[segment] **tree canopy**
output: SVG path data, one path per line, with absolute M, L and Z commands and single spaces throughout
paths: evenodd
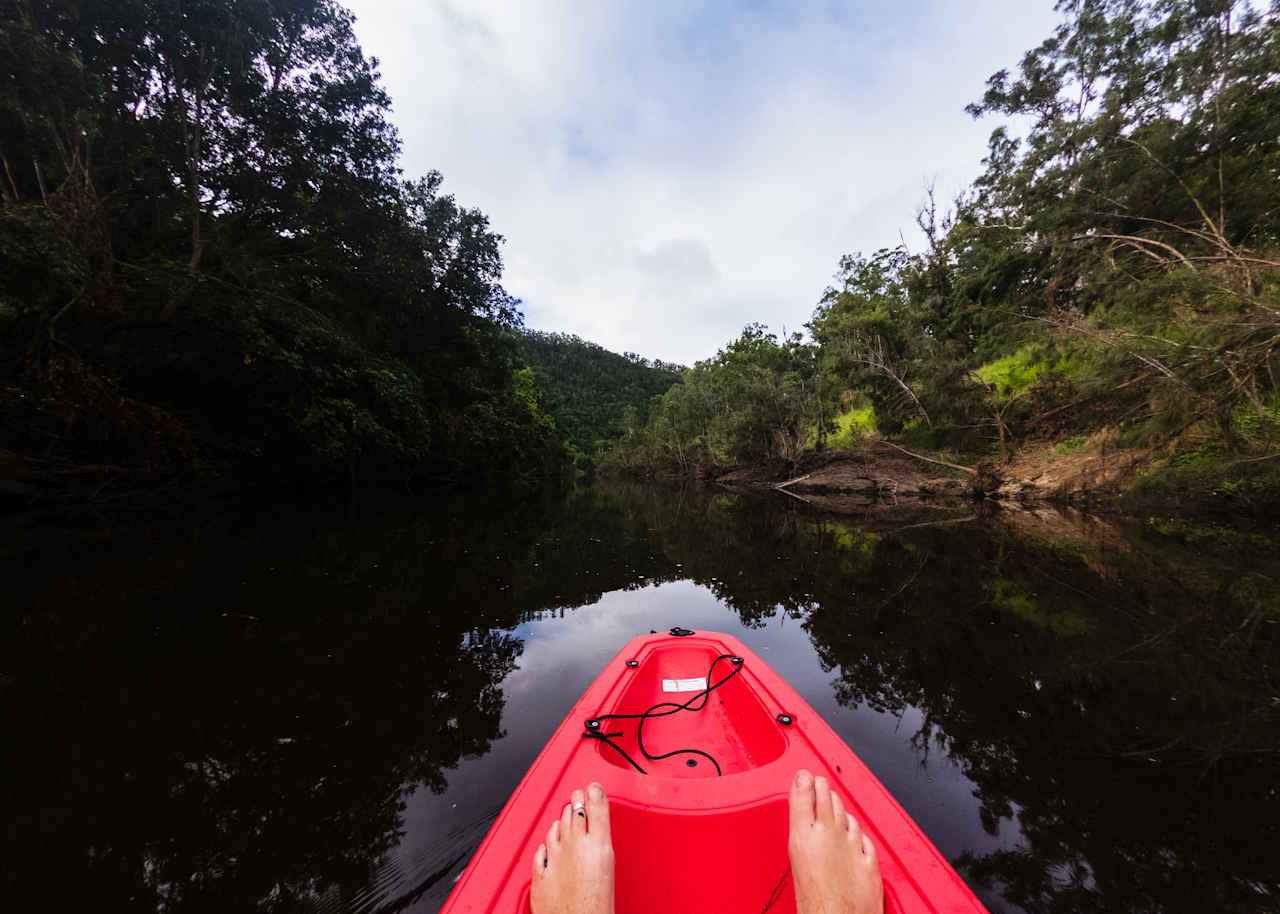
M 416 475 L 447 479 L 481 473 L 526 474 L 554 471 L 564 460 L 563 446 L 534 379 L 518 375 L 519 361 L 505 331 L 521 323 L 517 302 L 501 287 L 501 241 L 484 216 L 445 193 L 440 173 L 408 181 L 397 168 L 399 142 L 374 60 L 364 56 L 354 36 L 352 15 L 332 0 L 233 0 L 89 2 L 19 0 L 0 11 L 0 147 L 4 171 L 0 201 L 0 249 L 7 264 L 0 286 L 0 409 L 7 417 L 0 447 L 10 458 L 150 469 L 251 469 L 314 478 Z
M 666 392 L 679 377 L 681 366 L 644 358 L 635 353 L 619 354 L 570 334 L 523 330 L 516 337 L 520 357 L 536 371 L 549 396 L 556 419 L 579 463 L 588 465 L 614 441 L 646 420 L 651 399 Z

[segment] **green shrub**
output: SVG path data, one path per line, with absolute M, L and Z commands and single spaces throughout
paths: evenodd
M 864 438 L 877 434 L 877 419 L 874 405 L 868 404 L 864 406 L 851 408 L 840 414 L 833 419 L 834 428 L 829 434 L 826 442 L 828 447 L 837 448 L 854 447 Z
M 88 275 L 88 265 L 65 236 L 47 209 L 42 206 L 0 207 L 0 264 L 5 265 L 0 277 L 0 326 L 12 326 L 28 315 L 55 313 L 81 290 Z
M 1231 422 L 1233 431 L 1243 439 L 1256 441 L 1260 440 L 1280 443 L 1280 394 L 1272 393 L 1263 399 L 1263 415 L 1254 404 L 1247 399 L 1241 399 L 1232 411 Z
M 1053 454 L 1059 456 L 1063 456 L 1078 452 L 1084 447 L 1090 436 L 1087 434 L 1078 434 L 1056 445 L 1053 449 Z
M 1211 499 L 1250 505 L 1260 505 L 1280 502 L 1280 458 L 1248 459 L 1233 458 L 1222 443 L 1212 443 L 1177 454 L 1164 465 L 1141 477 L 1123 497 L 1134 508 L 1150 502 L 1163 503 L 1202 499 Z
M 1022 347 L 1010 355 L 995 360 L 980 367 L 973 372 L 973 376 L 982 383 L 994 388 L 1001 398 L 1014 397 L 1026 392 L 1052 369 L 1043 345 L 1031 344 Z

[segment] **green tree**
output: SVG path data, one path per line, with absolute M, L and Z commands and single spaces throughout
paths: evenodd
M 1039 304 L 1027 296 L 1027 315 L 1109 350 L 1115 378 L 1147 431 L 1167 438 L 1201 421 L 1211 421 L 1227 439 L 1236 439 L 1232 417 L 1237 403 L 1247 401 L 1265 425 L 1275 393 L 1276 350 L 1280 335 L 1275 305 L 1277 216 L 1267 202 L 1276 195 L 1280 88 L 1271 77 L 1280 63 L 1280 28 L 1276 13 L 1231 0 L 1192 3 L 1125 0 L 1072 0 L 1058 4 L 1067 18 L 1050 38 L 1025 56 L 1015 78 L 1003 70 L 991 77 L 983 101 L 969 107 L 974 116 L 990 112 L 1027 117 L 1033 122 L 1025 141 L 1014 140 L 1002 129 L 993 133 L 986 174 L 978 181 L 973 215 L 978 224 L 1013 228 L 1016 251 L 1032 252 L 1041 269 L 1026 277 L 1045 290 Z
M 35 453 L 67 462 L 169 472 L 194 466 L 216 472 L 284 473 L 318 479 L 422 475 L 439 479 L 546 472 L 564 459 L 558 431 L 543 422 L 506 332 L 520 324 L 518 304 L 501 286 L 500 240 L 483 213 L 457 204 L 434 172 L 419 180 L 402 180 L 396 159 L 400 148 L 376 65 L 355 42 L 351 14 L 332 0 L 139 0 L 133 3 L 18 0 L 0 9 L 0 149 L 4 174 L 0 211 L 0 249 L 13 263 L 0 280 L 0 359 L 1 449 L 29 463 Z

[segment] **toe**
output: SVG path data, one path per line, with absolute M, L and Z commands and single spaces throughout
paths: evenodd
M 586 816 L 585 793 L 580 789 L 575 789 L 571 795 L 570 834 L 584 834 L 586 830 Z
M 847 825 L 849 837 L 850 841 L 856 846 L 860 846 L 863 838 L 863 833 L 856 818 L 851 813 L 846 813 Z
M 807 770 L 801 769 L 794 777 L 789 796 L 790 817 L 791 827 L 793 832 L 802 826 L 810 826 L 814 823 L 815 805 L 814 782 L 813 776 Z
M 565 839 L 572 833 L 572 820 L 573 816 L 572 809 L 572 803 L 568 803 L 563 808 L 559 822 L 561 838 Z
M 587 819 L 591 835 L 602 837 L 606 841 L 611 841 L 610 813 L 608 800 L 602 786 L 598 783 L 592 783 L 587 790 Z
M 814 781 L 815 803 L 815 817 L 818 822 L 824 824 L 831 824 L 833 820 L 832 796 L 828 780 L 821 776 L 815 776 Z
M 554 856 L 560 846 L 560 822 L 557 820 L 552 823 L 547 833 L 545 841 L 549 859 Z
M 832 792 L 831 797 L 833 824 L 838 828 L 842 830 L 847 829 L 847 821 L 848 817 L 845 811 L 842 801 L 837 793 Z
M 544 843 L 539 845 L 534 854 L 532 866 L 533 870 L 533 877 L 536 879 L 544 876 L 547 863 L 547 845 Z

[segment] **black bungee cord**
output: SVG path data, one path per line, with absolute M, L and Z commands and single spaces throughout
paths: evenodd
M 622 731 L 608 733 L 602 732 L 604 720 L 637 719 L 637 744 L 646 759 L 656 761 L 682 754 L 699 755 L 709 760 L 715 768 L 718 776 L 722 776 L 723 772 L 716 759 L 707 752 L 694 748 L 677 749 L 660 755 L 654 755 L 648 752 L 643 743 L 642 734 L 644 724 L 648 719 L 669 716 L 684 710 L 701 711 L 706 707 L 710 693 L 738 674 L 743 668 L 743 658 L 732 654 L 721 654 L 714 659 L 707 673 L 708 686 L 684 703 L 661 702 L 638 714 L 605 714 L 586 720 L 586 730 L 581 737 L 600 740 L 619 752 L 628 763 L 642 774 L 648 774 L 623 748 L 613 741 L 612 737 L 623 736 Z M 733 666 L 732 670 L 719 681 L 713 682 L 712 677 L 717 664 L 727 660 Z
M 767 914 L 772 907 L 781 897 L 785 886 L 791 874 L 790 864 L 788 864 L 777 884 L 776 884 L 769 897 L 761 914 Z

